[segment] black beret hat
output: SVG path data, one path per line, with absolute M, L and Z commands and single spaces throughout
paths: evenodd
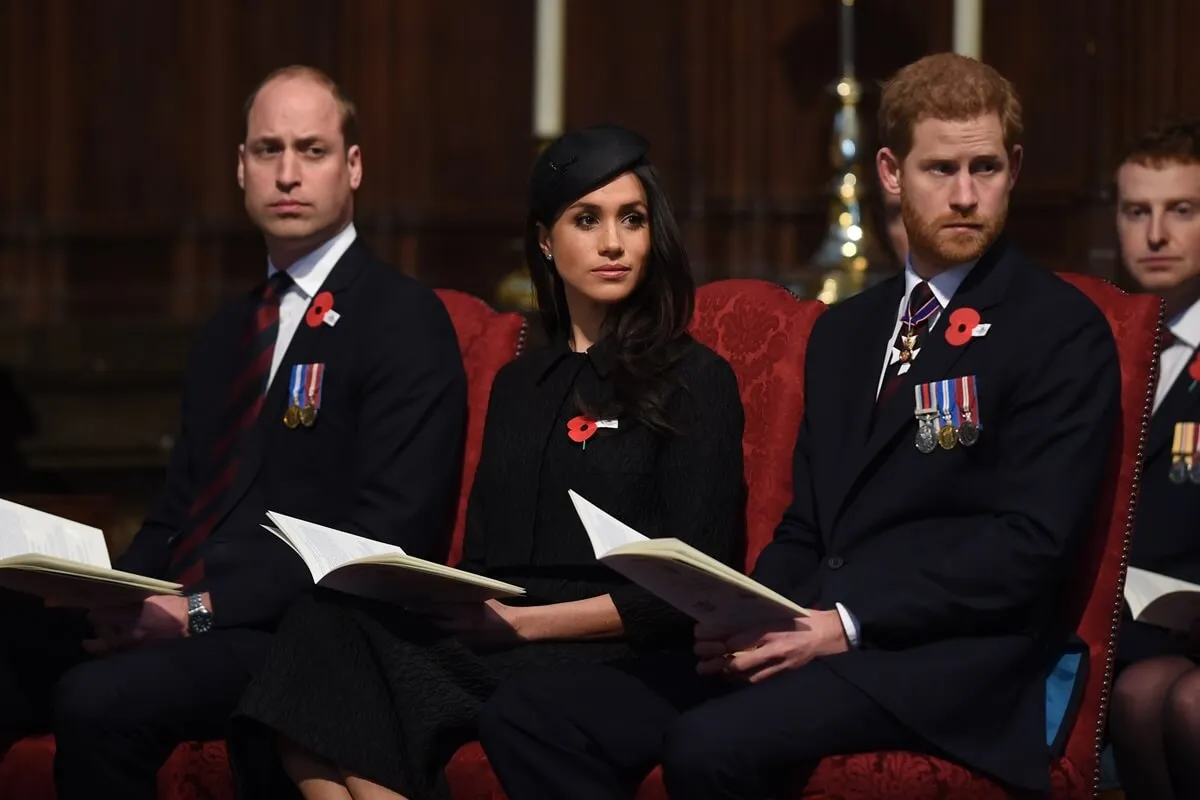
M 583 196 L 607 183 L 619 175 L 647 162 L 648 142 L 638 134 L 619 126 L 604 125 L 585 128 L 565 134 L 552 142 L 541 154 L 533 166 L 529 183 L 529 209 L 534 218 L 549 227 L 564 209 Z

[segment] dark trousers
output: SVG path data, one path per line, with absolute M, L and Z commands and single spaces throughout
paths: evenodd
M 791 785 L 801 784 L 824 755 L 898 749 L 922 749 L 916 738 L 869 698 L 818 661 L 758 684 L 727 689 L 716 697 L 686 710 L 676 688 L 666 692 L 636 675 L 606 667 L 527 674 L 505 682 L 484 708 L 480 723 L 480 738 L 496 774 L 511 800 L 559 797 L 587 800 L 633 797 L 639 782 L 660 761 L 669 795 L 687 800 L 777 798 Z
M 60 800 L 107 797 L 154 800 L 158 770 L 180 741 L 224 738 L 227 721 L 251 675 L 246 653 L 256 651 L 259 638 L 264 655 L 268 636 L 248 631 L 214 631 L 199 636 L 163 642 L 100 658 L 90 658 L 79 645 L 88 630 L 80 614 L 46 610 L 6 594 L 0 604 L 4 646 L 0 662 L 0 748 L 23 735 L 51 732 L 56 736 L 55 779 Z

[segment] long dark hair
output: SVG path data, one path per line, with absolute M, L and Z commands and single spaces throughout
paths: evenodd
M 602 339 L 612 352 L 614 365 L 610 375 L 619 412 L 628 413 L 650 429 L 662 432 L 674 431 L 666 418 L 666 403 L 674 384 L 667 373 L 683 356 L 688 341 L 687 330 L 695 304 L 695 285 L 682 235 L 656 170 L 647 163 L 632 169 L 646 193 L 650 228 L 650 252 L 640 283 L 627 298 L 610 309 L 602 326 Z M 571 324 L 564 285 L 539 245 L 539 222 L 531 212 L 527 223 L 525 253 L 536 291 L 539 312 L 548 338 L 552 341 L 570 335 Z

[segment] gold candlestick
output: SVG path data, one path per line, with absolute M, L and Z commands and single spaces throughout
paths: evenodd
M 527 312 L 535 311 L 537 306 L 535 289 L 528 264 L 524 263 L 524 230 L 516 246 L 521 255 L 522 264 L 507 274 L 498 282 L 495 293 L 495 302 L 500 309 Z M 535 150 L 535 158 L 540 155 L 553 140 L 553 137 L 545 137 L 538 140 Z
M 883 262 L 878 240 L 863 214 L 864 200 L 871 193 L 875 172 L 863 165 L 862 134 L 858 112 L 862 89 L 854 74 L 853 33 L 854 0 L 839 0 L 841 7 L 839 19 L 841 76 L 831 87 L 841 104 L 834 117 L 830 153 L 833 175 L 826 234 L 809 261 L 807 286 L 801 289 L 803 294 L 831 304 L 861 291 L 870 283 L 870 270 Z

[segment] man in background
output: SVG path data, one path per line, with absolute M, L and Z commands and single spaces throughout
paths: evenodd
M 1116 223 L 1124 264 L 1140 288 L 1164 299 L 1166 319 L 1130 558 L 1130 566 L 1200 584 L 1200 538 L 1196 534 L 1196 520 L 1200 518 L 1200 462 L 1197 439 L 1200 428 L 1200 361 L 1196 360 L 1200 342 L 1200 120 L 1168 122 L 1146 131 L 1127 152 L 1116 173 L 1118 200 Z M 1110 729 L 1121 784 L 1130 800 L 1200 797 L 1200 671 L 1196 667 L 1200 636 L 1170 632 L 1131 620 L 1127 607 L 1121 629 Z

